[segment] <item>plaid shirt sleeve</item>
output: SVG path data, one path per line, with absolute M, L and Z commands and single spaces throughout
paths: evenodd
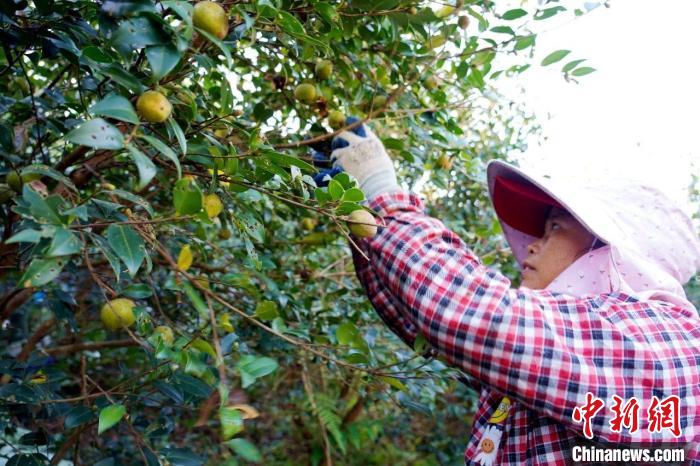
M 617 395 L 627 401 L 634 396 L 645 411 L 654 396 L 678 395 L 681 401 L 680 416 L 682 438 L 662 438 L 677 442 L 688 441 L 700 432 L 700 373 L 700 319 L 689 312 L 659 303 L 658 307 L 622 294 L 594 295 L 579 298 L 541 290 L 513 289 L 508 278 L 484 265 L 462 240 L 439 221 L 425 214 L 422 202 L 416 194 L 404 191 L 382 194 L 372 199 L 370 205 L 383 219 L 385 226 L 372 238 L 357 241 L 371 262 L 358 268 L 358 274 L 380 314 L 395 331 L 412 328 L 421 333 L 435 350 L 451 364 L 482 383 L 561 423 L 580 435 L 583 426 L 571 419 L 575 407 L 585 405 L 587 391 L 607 403 L 592 421 L 593 436 L 598 440 L 623 443 L 660 440 L 667 432 L 651 434 L 648 430 L 646 411 L 639 412 L 639 429 L 633 437 L 625 427 L 614 433 L 610 428 L 612 396 Z

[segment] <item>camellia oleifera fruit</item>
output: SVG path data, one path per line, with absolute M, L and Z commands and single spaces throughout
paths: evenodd
M 315 100 L 317 95 L 316 88 L 313 84 L 307 83 L 302 83 L 297 86 L 294 91 L 294 95 L 297 100 L 304 102 L 308 104 L 313 103 Z
M 365 238 L 373 237 L 377 232 L 376 219 L 369 211 L 359 209 L 361 210 L 356 210 L 351 213 L 348 218 L 348 226 L 351 232 L 358 237 Z
M 444 154 L 443 154 L 438 157 L 437 162 L 437 166 L 441 168 L 441 169 L 448 170 L 452 168 L 452 160 L 448 155 Z
M 468 17 L 463 15 L 458 18 L 458 25 L 460 28 L 464 30 L 468 28 L 469 24 L 469 19 Z
M 231 230 L 227 228 L 222 228 L 218 233 L 218 235 L 219 239 L 223 240 L 227 240 L 231 238 L 232 234 Z
M 328 113 L 328 123 L 333 129 L 337 129 L 342 128 L 345 124 L 346 119 L 345 115 L 342 111 L 334 110 Z
M 6 182 L 14 191 L 18 193 L 22 191 L 23 181 L 20 173 L 16 170 L 10 170 L 6 175 Z
M 432 90 L 438 87 L 439 83 L 438 79 L 434 76 L 432 75 L 425 79 L 424 83 L 426 88 L 430 90 Z
M 135 316 L 133 310 L 135 304 L 132 300 L 124 298 L 118 298 L 105 303 L 101 309 L 100 317 L 103 324 L 107 329 L 113 331 L 131 326 L 135 321 Z
M 162 340 L 166 345 L 171 346 L 174 341 L 174 334 L 172 329 L 168 326 L 163 325 L 155 328 L 154 331 L 154 335 L 159 335 Z
M 228 21 L 229 21 L 228 15 L 221 5 L 212 1 L 201 1 L 194 6 L 192 19 L 194 26 L 211 34 L 219 39 L 223 39 L 227 36 L 229 27 Z
M 318 78 L 322 80 L 325 80 L 330 78 L 333 72 L 333 65 L 331 61 L 325 60 L 321 60 L 317 62 L 315 68 L 315 72 Z
M 144 92 L 138 99 L 136 105 L 138 111 L 142 118 L 151 123 L 161 123 L 168 119 L 172 111 L 172 105 L 164 95 L 157 91 L 152 90 Z
M 204 196 L 204 207 L 207 214 L 209 218 L 213 218 L 217 216 L 222 212 L 223 208 L 223 204 L 221 200 L 217 194 L 212 193 Z
M 313 230 L 316 226 L 318 222 L 315 218 L 311 217 L 305 217 L 301 219 L 301 224 L 304 229 L 308 231 Z

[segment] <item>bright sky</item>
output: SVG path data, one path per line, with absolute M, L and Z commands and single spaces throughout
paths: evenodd
M 656 185 L 685 208 L 689 214 L 698 207 L 689 205 L 687 192 L 691 171 L 700 175 L 700 138 L 698 134 L 700 99 L 697 22 L 700 17 L 700 0 L 671 0 L 663 2 L 648 0 L 610 0 L 610 8 L 599 7 L 584 16 L 538 36 L 535 65 L 516 80 L 525 90 L 518 100 L 524 100 L 536 113 L 547 138 L 540 147 L 534 140 L 527 153 L 519 159 L 522 167 L 553 176 L 580 176 L 623 175 Z M 588 58 L 586 63 L 599 71 L 581 78 L 579 84 L 567 83 L 559 72 L 564 63 L 575 58 Z M 545 68 L 538 65 L 546 55 L 559 48 L 573 51 L 561 62 Z M 580 6 L 581 2 L 563 2 L 564 5 Z M 545 28 L 549 29 L 556 23 L 549 19 Z M 532 8 L 534 2 L 526 2 L 526 8 Z

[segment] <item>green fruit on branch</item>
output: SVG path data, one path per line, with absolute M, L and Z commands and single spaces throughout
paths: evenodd
M 336 129 L 336 130 L 345 126 L 345 122 L 346 118 L 345 115 L 342 111 L 334 110 L 329 113 L 328 118 L 328 122 L 331 128 Z
M 410 7 L 408 11 L 408 13 L 412 15 L 416 15 L 418 12 L 417 8 L 415 7 Z
M 6 175 L 6 181 L 7 185 L 9 185 L 11 189 L 18 193 L 22 191 L 23 182 L 22 177 L 19 171 L 15 170 L 10 170 Z
M 172 110 L 172 105 L 164 95 L 157 91 L 146 91 L 137 99 L 137 109 L 142 118 L 151 123 L 161 123 L 168 119 Z
M 330 78 L 332 74 L 333 70 L 333 63 L 327 60 L 321 60 L 317 62 L 315 68 L 315 72 L 318 78 L 322 80 L 325 80 Z
M 377 232 L 377 227 L 375 217 L 368 211 L 360 209 L 352 212 L 349 216 L 347 222 L 350 230 L 356 237 L 365 238 L 373 237 Z
M 469 18 L 466 16 L 460 16 L 458 20 L 458 25 L 462 30 L 467 29 L 467 28 L 469 24 Z
M 174 341 L 174 333 L 172 329 L 168 326 L 163 325 L 155 328 L 154 331 L 154 335 L 159 335 L 162 341 L 168 346 L 172 345 Z
M 448 155 L 444 154 L 443 154 L 438 157 L 437 162 L 437 166 L 442 169 L 447 170 L 451 169 L 453 164 L 452 160 Z
M 16 193 L 8 184 L 4 183 L 0 183 L 0 204 L 2 204 L 6 203 L 12 199 L 16 194 Z
M 307 83 L 302 83 L 296 87 L 294 91 L 294 95 L 296 99 L 305 103 L 309 104 L 313 103 L 316 99 L 317 93 L 316 88 L 313 84 Z
M 227 36 L 229 28 L 229 20 L 227 12 L 218 3 L 210 1 L 201 1 L 194 6 L 192 19 L 194 26 L 211 34 L 219 39 L 223 39 Z
M 425 79 L 424 84 L 427 89 L 432 90 L 438 87 L 439 83 L 439 80 L 433 75 L 432 75 Z
M 100 316 L 103 324 L 107 329 L 113 331 L 131 326 L 135 321 L 135 316 L 133 310 L 135 304 L 132 300 L 124 298 L 119 298 L 110 301 L 104 304 L 101 310 Z
M 218 233 L 218 235 L 219 239 L 223 240 L 227 240 L 231 238 L 232 234 L 231 230 L 227 228 L 222 228 Z
M 318 222 L 315 218 L 309 217 L 303 217 L 301 221 L 301 225 L 305 230 L 309 231 L 314 229 L 318 223 Z

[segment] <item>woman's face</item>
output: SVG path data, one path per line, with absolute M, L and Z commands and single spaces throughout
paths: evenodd
M 552 207 L 545 224 L 544 236 L 531 243 L 528 247 L 529 256 L 524 260 L 521 285 L 530 289 L 544 289 L 562 272 L 589 249 L 594 239 L 593 235 L 565 210 L 557 207 Z

